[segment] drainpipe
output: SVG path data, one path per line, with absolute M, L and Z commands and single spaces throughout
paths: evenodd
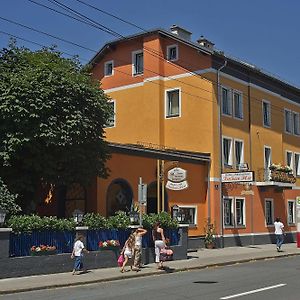
M 223 201 L 222 184 L 222 180 L 221 176 L 223 169 L 223 165 L 222 140 L 222 136 L 221 115 L 221 102 L 220 81 L 220 71 L 224 68 L 225 68 L 227 64 L 227 60 L 225 58 L 224 64 L 218 69 L 217 70 L 217 91 L 218 111 L 218 121 L 219 141 L 219 168 L 220 176 L 219 193 L 220 201 L 219 199 L 220 209 L 220 247 L 224 249 L 224 239 L 223 234 L 224 236 L 223 219 Z

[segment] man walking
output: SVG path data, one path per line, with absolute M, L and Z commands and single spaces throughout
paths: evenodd
M 281 245 L 283 244 L 284 238 L 284 226 L 279 217 L 277 217 L 274 223 L 275 228 L 276 244 L 278 253 L 279 252 L 281 251 Z

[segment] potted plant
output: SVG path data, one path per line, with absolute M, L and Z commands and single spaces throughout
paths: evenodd
M 101 241 L 98 243 L 99 249 L 100 250 L 111 250 L 118 251 L 120 247 L 120 244 L 118 240 L 109 240 L 105 241 Z
M 204 228 L 205 234 L 204 239 L 204 243 L 206 248 L 211 249 L 215 248 L 215 240 L 216 232 L 214 224 L 209 222 L 209 220 L 208 219 Z

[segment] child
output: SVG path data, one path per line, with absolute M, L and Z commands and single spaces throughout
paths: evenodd
M 125 243 L 123 248 L 121 252 L 124 256 L 124 260 L 123 264 L 121 268 L 121 272 L 124 273 L 125 271 L 125 267 L 129 260 L 130 259 L 132 259 L 134 250 L 135 240 L 135 236 L 132 234 L 131 234 Z M 131 266 L 130 265 L 132 271 L 132 264 Z
M 83 242 L 84 238 L 82 235 L 78 235 L 78 236 L 74 244 L 73 250 L 71 256 L 72 260 L 75 257 L 74 267 L 71 275 L 80 274 L 76 272 L 78 272 L 82 269 L 83 265 L 82 261 L 83 255 L 82 251 L 83 252 L 89 253 L 89 251 L 85 249 Z

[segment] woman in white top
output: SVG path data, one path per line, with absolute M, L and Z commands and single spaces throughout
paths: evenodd
M 135 240 L 135 236 L 132 234 L 131 234 L 125 243 L 123 248 L 121 252 L 124 256 L 124 260 L 123 264 L 121 268 L 121 272 L 124 273 L 125 271 L 125 267 L 129 260 L 132 259 L 134 250 Z M 131 267 L 130 265 L 131 269 L 132 269 L 132 264 Z
M 140 270 L 142 259 L 142 236 L 146 234 L 147 232 L 147 230 L 146 230 L 141 227 L 140 227 L 134 232 L 135 238 L 134 257 L 134 270 L 138 272 Z
M 156 222 L 152 231 L 152 235 L 155 247 L 155 261 L 157 264 L 158 269 L 163 269 L 163 262 L 160 258 L 160 252 L 164 247 L 165 249 L 166 244 L 163 227 L 162 229 L 160 226 L 160 222 Z

